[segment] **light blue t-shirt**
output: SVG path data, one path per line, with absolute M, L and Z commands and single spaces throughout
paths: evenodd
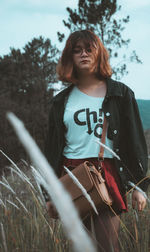
M 102 111 L 102 103 L 104 99 L 103 97 L 96 97 L 90 96 L 82 92 L 75 86 L 72 90 L 68 98 L 65 109 L 64 116 L 64 123 L 66 127 L 67 131 L 65 135 L 66 141 L 66 145 L 63 153 L 65 157 L 72 159 L 77 159 L 93 157 L 97 157 L 100 149 L 100 145 L 95 141 L 101 141 L 101 136 L 102 132 L 103 122 L 104 115 Z M 106 135 L 105 144 L 113 150 L 113 142 L 107 138 L 107 133 Z M 104 153 L 104 157 L 112 158 L 112 154 L 107 150 L 105 149 Z

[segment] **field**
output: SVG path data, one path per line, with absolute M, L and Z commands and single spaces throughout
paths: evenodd
M 40 193 L 37 185 L 31 173 L 29 166 L 22 160 L 18 166 L 27 176 L 21 176 L 12 171 L 8 174 L 3 176 L 1 179 L 0 205 L 1 203 L 0 222 L 0 252 L 36 252 L 40 251 L 47 252 L 67 252 L 72 251 L 70 244 L 65 235 L 60 221 L 58 219 L 57 221 L 50 219 L 47 213 L 44 202 Z M 121 252 L 150 252 L 150 204 L 148 204 L 145 210 L 141 213 L 139 213 L 132 209 L 130 205 L 131 199 L 131 195 L 128 195 L 130 212 L 126 214 L 123 214 L 121 219 L 122 221 L 119 240 L 121 249 Z M 147 195 L 150 197 L 150 187 Z

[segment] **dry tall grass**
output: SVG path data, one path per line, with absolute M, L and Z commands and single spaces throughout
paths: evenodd
M 0 214 L 0 251 L 8 252 L 19 251 L 19 252 L 42 251 L 46 252 L 49 251 L 53 252 L 72 251 L 70 243 L 65 236 L 62 227 L 61 222 L 49 219 L 45 207 L 42 196 L 39 191 L 39 189 L 33 178 L 29 166 L 24 164 L 25 170 L 25 174 L 19 170 L 15 164 L 11 169 L 11 173 L 7 178 L 3 175 L 0 185 L 1 189 L 0 196 L 1 213 Z M 122 216 L 120 236 L 119 239 L 121 251 L 144 252 L 150 251 L 150 211 L 149 206 L 140 214 L 132 210 L 129 213 Z M 131 200 L 129 195 L 129 208 L 131 208 Z M 28 141 L 24 140 L 26 143 L 26 150 L 28 147 Z M 87 250 L 83 252 L 90 251 L 95 251 L 87 249 Z M 40 166 L 37 161 L 37 167 Z M 33 152 L 32 147 L 30 152 Z M 75 251 L 81 251 L 81 249 Z M 72 228 L 72 234 L 73 232 L 73 227 Z M 76 241 L 72 239 L 73 242 Z
M 23 122 L 18 119 L 13 113 L 8 113 L 7 117 L 14 129 L 19 139 L 26 150 L 32 161 L 35 165 L 38 173 L 38 177 L 41 177 L 41 184 L 43 180 L 44 181 L 43 185 L 47 191 L 52 200 L 53 204 L 56 208 L 65 230 L 68 237 L 72 242 L 73 250 L 77 252 L 83 252 L 81 251 L 90 252 L 96 252 L 95 246 L 93 244 L 90 238 L 84 228 L 77 211 L 72 201 L 70 194 L 66 190 L 55 174 L 54 171 L 49 163 L 42 153 L 32 137 L 31 137 L 29 133 L 25 128 Z M 26 182 L 33 188 L 32 184 L 30 183 L 25 174 L 23 174 L 20 172 L 22 176 L 24 181 Z M 26 211 L 27 213 L 27 209 L 18 198 L 16 198 Z M 10 186 L 6 179 L 6 187 L 8 187 L 13 191 Z M 17 171 L 19 170 L 14 163 L 14 165 Z
M 47 252 L 71 252 L 72 250 L 70 244 L 65 235 L 60 220 L 55 221 L 49 218 L 44 204 L 35 181 L 32 175 L 30 167 L 22 161 L 18 166 L 26 175 L 33 187 L 28 183 L 24 181 L 16 174 L 12 172 L 7 177 L 3 177 L 1 181 L 6 184 L 6 179 L 13 190 L 15 194 L 3 185 L 0 185 L 1 190 L 0 195 L 1 204 L 0 221 L 0 252 L 36 252 L 40 251 Z M 119 241 L 120 239 L 121 252 L 150 252 L 150 209 L 148 205 L 144 211 L 144 212 L 136 214 L 131 208 L 130 203 L 130 195 L 129 197 L 129 207 L 131 211 L 128 213 L 122 215 L 122 220 L 134 238 L 134 240 L 123 225 L 121 228 Z M 21 203 L 16 199 L 16 198 L 20 199 Z M 150 189 L 148 193 L 150 195 Z
M 32 189 L 31 185 L 21 179 L 17 174 L 12 173 L 6 178 L 9 184 L 14 190 L 15 194 L 3 185 L 1 185 L 1 190 L 0 197 L 1 201 L 0 224 L 1 222 L 0 233 L 0 251 L 6 251 L 10 252 L 17 251 L 21 252 L 38 251 L 69 251 L 69 243 L 66 238 L 63 232 L 61 224 L 59 221 L 55 221 L 49 218 L 47 214 L 46 209 L 31 172 L 24 164 L 20 165 L 25 169 L 25 173 L 33 186 Z M 1 182 L 6 183 L 4 176 Z

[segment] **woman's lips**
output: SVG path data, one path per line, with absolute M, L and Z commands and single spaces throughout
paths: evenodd
M 81 63 L 86 64 L 84 63 L 89 63 L 89 60 L 82 60 Z

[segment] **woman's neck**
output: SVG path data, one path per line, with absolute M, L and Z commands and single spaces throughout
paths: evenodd
M 88 74 L 90 75 L 86 74 L 87 75 L 82 74 L 84 75 L 80 75 L 78 79 L 77 86 L 83 88 L 81 87 L 86 88 L 87 88 L 91 86 L 99 86 L 103 84 L 103 81 L 99 79 L 93 74 Z
M 77 87 L 83 92 L 89 95 L 91 95 L 97 97 L 101 97 L 105 96 L 106 92 L 106 82 L 103 80 L 98 79 L 95 75 L 86 75 L 84 76 L 80 76 L 80 78 L 78 78 Z

